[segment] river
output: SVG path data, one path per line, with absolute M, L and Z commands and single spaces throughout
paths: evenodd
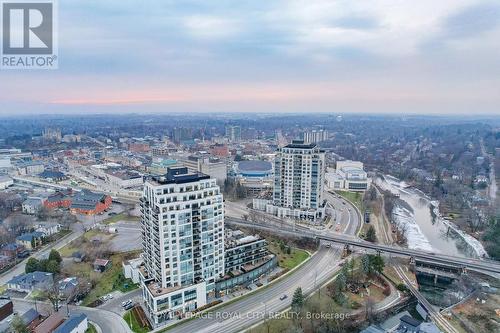
M 438 202 L 432 201 L 423 193 L 417 189 L 409 187 L 403 182 L 391 176 L 384 176 L 384 178 L 376 178 L 375 183 L 384 190 L 390 191 L 401 199 L 402 203 L 395 206 L 393 211 L 392 218 L 404 232 L 407 239 L 409 248 L 422 250 L 456 256 L 477 257 L 487 254 L 480 242 L 459 230 L 454 224 L 444 219 L 439 216 Z

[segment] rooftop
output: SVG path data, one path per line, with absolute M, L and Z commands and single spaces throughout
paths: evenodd
M 153 281 L 145 285 L 153 296 L 158 296 L 167 294 L 185 287 L 177 286 L 165 288 L 162 288 L 160 283 Z
M 314 143 L 304 143 L 304 141 L 302 140 L 293 140 L 292 143 L 289 144 L 284 147 L 285 148 L 291 148 L 308 149 L 312 149 L 316 147 L 317 145 Z
M 238 169 L 241 171 L 268 171 L 272 170 L 273 166 L 270 162 L 266 161 L 254 160 L 248 160 L 246 161 L 240 161 L 238 164 Z
M 8 280 L 8 284 L 29 284 L 33 285 L 42 282 L 46 281 L 47 279 L 51 279 L 53 274 L 47 272 L 35 271 L 35 272 L 24 274 L 17 276 L 16 276 L 9 281 Z
M 69 317 L 65 322 L 52 332 L 55 333 L 68 333 L 73 332 L 74 329 L 79 326 L 79 324 L 83 322 L 87 317 L 85 314 L 82 313 L 78 314 L 74 314 Z
M 34 321 L 34 320 L 40 316 L 40 314 L 34 309 L 32 308 L 23 314 L 21 318 L 24 324 L 27 325 Z
M 180 184 L 194 182 L 205 179 L 210 179 L 210 176 L 202 173 L 189 173 L 187 167 L 177 167 L 173 168 L 168 168 L 167 174 L 160 176 L 153 176 L 151 179 L 161 185 L 168 184 Z

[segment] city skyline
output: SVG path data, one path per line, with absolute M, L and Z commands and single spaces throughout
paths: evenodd
M 338 1 L 251 3 L 228 6 L 226 2 L 208 4 L 195 1 L 188 4 L 163 4 L 149 3 L 140 7 L 134 2 L 114 3 L 85 2 L 59 3 L 59 69 L 52 71 L 0 71 L 1 114 L 57 114 L 141 112 L 331 112 L 342 113 L 463 114 L 469 113 L 498 114 L 499 93 L 498 38 L 500 34 L 500 5 L 490 1 L 425 1 L 410 5 L 381 0 L 369 4 Z

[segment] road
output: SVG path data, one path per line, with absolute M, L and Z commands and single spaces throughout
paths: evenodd
M 115 313 L 101 309 L 91 308 L 85 307 L 69 306 L 70 313 L 85 313 L 91 322 L 97 324 L 103 333 L 132 333 L 127 324 L 122 317 Z M 35 301 L 16 298 L 13 298 L 14 310 L 21 314 L 27 311 L 31 308 L 35 308 Z M 39 312 L 47 315 L 49 311 L 52 311 L 50 303 L 44 302 L 37 302 L 37 308 Z M 67 313 L 67 309 L 65 305 L 58 310 L 65 316 Z
M 372 243 L 358 239 L 350 235 L 346 235 L 338 233 L 327 233 L 310 230 L 304 228 L 296 229 L 284 226 L 278 227 L 272 224 L 256 224 L 248 221 L 240 220 L 238 223 L 259 229 L 266 230 L 272 232 L 299 237 L 305 237 L 317 239 L 329 242 L 347 245 L 377 252 L 383 252 L 392 254 L 403 257 L 412 257 L 420 261 L 425 262 L 439 264 L 446 264 L 479 272 L 498 278 L 500 275 L 500 262 L 492 260 L 467 258 L 438 254 L 430 252 L 415 250 L 394 246 Z
M 291 306 L 292 293 L 300 286 L 305 294 L 309 294 L 332 278 L 339 269 L 340 255 L 340 249 L 335 247 L 327 248 L 321 246 L 317 253 L 312 256 L 309 260 L 292 273 L 271 284 L 266 288 L 245 296 L 240 300 L 205 313 L 202 318 L 197 318 L 174 327 L 168 332 L 190 333 L 195 332 L 226 333 L 242 331 L 262 321 L 267 314 L 276 314 Z M 344 230 L 353 236 L 362 221 L 356 211 L 349 203 L 339 205 L 339 200 L 333 200 L 332 204 L 338 207 L 342 213 L 337 217 L 338 222 L 344 226 Z M 267 224 L 274 226 L 274 230 L 279 229 L 284 223 L 272 221 Z M 227 218 L 228 222 L 233 221 L 245 221 L 243 220 Z M 282 295 L 287 295 L 287 299 L 279 300 Z M 332 230 L 322 230 L 327 235 Z
M 84 232 L 83 227 L 80 223 L 77 223 L 72 226 L 72 233 L 67 235 L 60 239 L 55 242 L 48 244 L 40 250 L 34 253 L 30 256 L 39 259 L 46 258 L 49 254 L 52 249 L 58 250 L 77 238 L 81 236 Z M 5 272 L 0 275 L 0 286 L 5 284 L 14 277 L 25 273 L 25 267 L 28 257 L 22 261 L 9 270 Z

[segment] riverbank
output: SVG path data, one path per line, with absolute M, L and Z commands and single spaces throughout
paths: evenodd
M 393 209 L 392 219 L 404 234 L 407 239 L 409 248 L 443 253 L 443 254 L 464 256 L 469 257 L 481 257 L 487 254 L 482 244 L 476 239 L 462 231 L 450 221 L 443 218 L 439 212 L 439 202 L 434 201 L 422 192 L 417 189 L 411 187 L 403 181 L 389 175 L 375 178 L 375 183 L 382 189 L 389 191 L 398 197 Z

